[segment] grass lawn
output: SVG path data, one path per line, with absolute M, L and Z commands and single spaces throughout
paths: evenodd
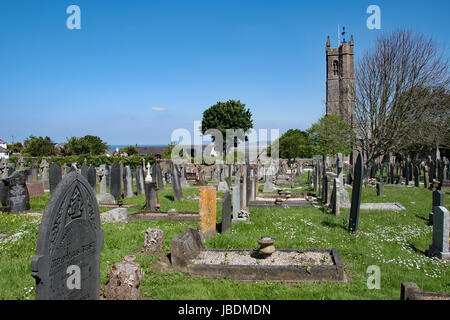
M 337 217 L 320 208 L 251 208 L 250 223 L 233 224 L 231 230 L 224 234 L 217 233 L 216 237 L 206 242 L 204 247 L 217 248 L 253 248 L 257 246 L 257 239 L 264 235 L 276 238 L 275 246 L 279 248 L 337 248 L 342 261 L 347 279 L 347 283 L 335 283 L 331 282 L 290 284 L 265 282 L 256 284 L 239 282 L 227 279 L 215 280 L 192 278 L 187 274 L 174 271 L 163 272 L 155 268 L 157 257 L 144 255 L 139 252 L 144 242 L 145 230 L 150 227 L 163 229 L 164 233 L 164 250 L 166 254 L 170 252 L 170 240 L 182 232 L 189 226 L 196 226 L 198 222 L 135 221 L 124 224 L 103 223 L 104 241 L 101 256 L 101 291 L 107 280 L 106 271 L 113 263 L 121 261 L 125 255 L 135 254 L 144 277 L 141 283 L 141 294 L 144 299 L 356 299 L 399 299 L 401 282 L 408 281 L 416 282 L 422 290 L 450 293 L 450 265 L 428 257 L 424 254 L 432 240 L 432 227 L 426 224 L 431 207 L 431 191 L 421 187 L 384 186 L 384 197 L 377 197 L 375 187 L 363 188 L 362 202 L 399 202 L 408 210 L 399 212 L 387 211 L 361 211 L 358 234 L 352 235 L 347 232 L 349 209 L 341 209 L 341 215 Z M 0 217 L 0 233 L 11 235 L 20 232 L 22 236 L 0 242 L 0 299 L 35 299 L 35 282 L 31 275 L 30 261 L 35 252 L 40 218 L 2 213 Z M 174 208 L 180 211 L 198 211 L 198 201 L 193 198 L 198 195 L 198 188 L 183 189 L 185 201 L 174 201 L 171 186 L 167 185 L 164 190 L 159 190 L 158 196 L 162 212 Z M 367 267 L 377 265 L 381 271 L 381 289 L 372 291 L 367 288 Z M 137 208 L 129 208 L 128 213 L 142 210 L 145 203 L 144 194 L 123 201 L 129 204 L 138 204 Z M 42 211 L 50 197 L 47 193 L 44 197 L 33 197 L 31 201 L 32 209 Z M 217 225 L 221 222 L 221 202 L 217 201 Z M 450 205 L 450 193 L 445 192 L 445 203 Z M 224 193 L 218 193 L 218 197 L 223 197 Z M 101 212 L 109 210 L 102 208 Z

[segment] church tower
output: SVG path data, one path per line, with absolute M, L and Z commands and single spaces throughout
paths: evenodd
M 326 114 L 334 114 L 338 115 L 349 124 L 350 127 L 353 127 L 355 108 L 355 101 L 353 97 L 354 93 L 354 45 L 353 36 L 351 36 L 351 40 L 347 43 L 344 38 L 338 48 L 330 48 L 330 39 L 328 35 L 326 46 L 326 68 L 327 72 L 326 87 Z

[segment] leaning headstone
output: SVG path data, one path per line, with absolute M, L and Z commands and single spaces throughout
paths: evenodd
M 61 167 L 58 162 L 53 162 L 50 167 L 49 172 L 49 184 L 50 194 L 53 194 L 57 186 L 60 182 L 62 179 L 62 172 Z
M 433 209 L 434 216 L 433 221 L 433 234 L 432 243 L 430 246 L 430 251 L 431 255 L 435 256 L 441 259 L 450 260 L 449 241 L 449 229 L 450 225 L 449 221 L 450 217 L 448 210 L 443 206 L 434 206 Z
M 428 224 L 431 225 L 433 225 L 433 216 L 434 216 L 433 212 L 434 212 L 433 208 L 437 206 L 444 206 L 444 195 L 442 191 L 440 190 L 436 190 L 432 192 L 432 210 L 429 214 L 429 220 Z
M 203 186 L 199 188 L 199 214 L 200 218 L 199 227 L 199 231 L 202 241 L 206 241 L 206 240 L 215 236 L 216 230 L 216 189 L 213 187 L 209 187 Z
M 231 195 L 229 191 L 226 191 L 223 201 L 222 206 L 222 218 L 221 229 L 221 233 L 225 233 L 230 227 L 231 223 Z
M 140 271 L 140 265 L 136 261 L 136 257 L 131 255 L 124 257 L 123 262 L 116 263 L 111 266 L 111 269 L 107 270 L 108 283 L 105 286 L 103 296 L 106 300 L 140 300 L 140 283 L 143 277 Z
M 64 177 L 49 200 L 41 221 L 38 236 L 36 254 L 31 261 L 32 276 L 36 279 L 36 300 L 95 300 L 99 298 L 100 278 L 100 255 L 103 242 L 103 230 L 101 230 L 99 209 L 92 189 L 86 179 L 76 172 L 71 172 Z
M 25 171 L 16 171 L 10 176 L 3 180 L 4 185 L 7 190 L 5 202 L 9 212 L 12 213 L 19 213 L 24 212 L 30 210 L 29 194 L 26 185 L 26 178 Z
M 158 203 L 157 190 L 157 186 L 156 182 L 151 182 L 149 183 L 145 183 L 145 187 L 146 207 L 146 211 L 149 212 L 155 211 Z
M 121 182 L 120 182 L 122 178 L 120 174 L 120 165 L 118 162 L 114 162 L 111 167 L 111 183 L 110 192 L 116 201 L 121 199 Z
M 361 152 L 360 154 L 359 152 L 356 162 L 354 170 L 354 179 L 353 183 L 352 194 L 350 214 L 349 225 L 349 229 L 351 233 L 356 233 L 358 227 L 360 208 L 361 201 L 362 185 L 362 178 L 363 172 Z
M 170 249 L 172 266 L 178 270 L 185 270 L 188 265 L 192 259 L 196 258 L 203 248 L 201 238 L 198 230 L 193 227 L 188 227 L 185 231 L 175 238 L 171 239 Z
M 88 169 L 88 181 L 90 185 L 94 191 L 95 193 L 96 187 L 96 171 L 95 167 L 91 164 Z

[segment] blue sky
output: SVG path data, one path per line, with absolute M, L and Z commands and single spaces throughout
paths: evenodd
M 335 1 L 268 1 L 240 0 L 178 1 L 28 0 L 0 1 L 0 139 L 22 141 L 30 135 L 49 136 L 56 142 L 63 142 L 71 136 L 97 135 L 110 144 L 160 145 L 169 143 L 172 131 L 183 127 L 193 132 L 193 121 L 202 119 L 202 112 L 218 101 L 238 99 L 250 108 L 256 129 L 280 129 L 281 133 L 290 128 L 307 129 L 325 113 L 325 43 L 329 34 L 333 46 L 337 46 L 337 25 L 345 25 L 348 37 L 353 34 L 355 42 L 355 61 L 359 59 L 381 33 L 403 27 L 429 34 L 442 46 L 449 46 L 450 1 Z M 66 8 L 73 3 L 81 8 L 81 30 L 68 30 Z M 366 8 L 373 3 L 381 8 L 381 30 L 368 30 Z

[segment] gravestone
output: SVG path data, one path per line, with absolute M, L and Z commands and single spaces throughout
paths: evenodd
M 49 174 L 48 176 L 49 165 L 46 159 L 43 159 L 40 164 L 40 168 L 42 171 L 41 176 L 41 180 L 45 189 L 49 189 Z
M 425 165 L 423 168 L 424 178 L 424 188 L 428 188 L 429 186 L 429 174 L 428 170 L 429 170 L 428 166 Z
M 49 172 L 49 184 L 50 194 L 53 194 L 57 186 L 60 182 L 62 179 L 62 172 L 61 167 L 58 162 L 53 162 L 50 167 Z
M 148 212 L 152 212 L 156 210 L 157 208 L 158 201 L 157 190 L 157 186 L 156 182 L 151 182 L 149 183 L 145 183 L 145 187 L 146 207 L 146 211 Z
M 199 231 L 202 241 L 206 241 L 206 240 L 215 236 L 216 230 L 216 189 L 213 187 L 200 186 L 199 189 L 199 214 L 200 218 L 199 225 Z
M 433 212 L 434 212 L 433 208 L 437 206 L 444 206 L 444 195 L 442 191 L 440 190 L 434 190 L 432 194 L 432 210 L 429 214 L 429 225 L 433 225 Z
M 449 238 L 450 216 L 448 210 L 443 206 L 434 206 L 433 209 L 434 218 L 433 223 L 433 234 L 432 243 L 430 246 L 430 252 L 432 256 L 435 256 L 441 259 L 450 260 L 449 243 Z
M 163 174 L 162 176 L 161 165 L 160 167 L 159 163 L 155 163 L 154 167 L 155 167 L 156 178 L 157 180 L 158 187 L 161 191 L 162 190 L 164 189 Z
M 405 165 L 404 171 L 405 185 L 409 185 L 410 177 L 409 166 L 407 162 Z
M 351 207 L 350 212 L 349 225 L 349 229 L 351 233 L 356 233 L 358 226 L 360 209 L 362 189 L 362 180 L 363 170 L 361 153 L 359 153 L 356 162 L 354 170 L 354 178 L 352 192 Z
M 382 195 L 383 197 L 383 184 L 381 182 L 377 182 L 376 184 L 376 188 L 377 196 L 381 197 Z
M 221 233 L 225 233 L 230 227 L 231 223 L 231 195 L 229 191 L 226 191 L 222 205 L 222 216 L 221 229 Z
M 30 210 L 29 194 L 26 185 L 26 176 L 25 171 L 16 171 L 10 176 L 3 180 L 4 185 L 7 190 L 5 200 L 7 209 L 11 213 L 21 213 Z
M 176 165 L 171 160 L 170 164 L 172 175 L 172 186 L 174 195 L 174 199 L 180 201 L 178 200 L 183 200 L 182 188 L 181 187 L 180 182 L 178 169 Z
M 95 300 L 99 298 L 100 278 L 100 255 L 103 242 L 103 231 L 100 224 L 100 215 L 94 193 L 87 180 L 81 175 L 76 172 L 71 172 L 63 178 L 52 195 L 43 214 L 39 230 L 36 250 L 36 254 L 31 261 L 31 273 L 36 281 L 36 300 Z
M 340 214 L 340 203 L 339 199 L 340 199 L 338 192 L 340 192 L 338 190 L 340 187 L 341 182 L 338 178 L 334 178 L 333 181 L 333 190 L 331 198 L 331 203 L 332 213 L 337 216 L 341 215 Z
M 142 166 L 140 166 L 140 165 L 136 167 L 136 179 L 137 195 L 145 194 L 144 179 L 144 174 Z
M 89 181 L 88 179 L 89 179 L 88 175 L 89 167 L 85 164 L 87 163 L 83 163 L 81 167 L 81 174 L 85 179 Z M 73 166 L 72 167 L 73 169 Z
M 240 187 L 239 185 L 235 185 L 233 188 L 232 193 L 233 211 L 233 220 L 238 220 L 238 214 L 241 209 L 240 204 Z
M 36 166 L 32 166 L 31 171 L 31 182 L 37 182 L 38 180 L 38 167 Z
M 128 165 L 124 167 L 123 172 L 124 195 L 125 198 L 131 198 L 134 196 L 133 185 L 133 180 L 132 178 L 131 167 Z
M 88 169 L 88 179 L 87 179 L 90 185 L 94 191 L 95 193 L 96 187 L 96 171 L 95 167 L 91 164 Z
M 419 187 L 419 183 L 420 173 L 419 167 L 416 165 L 414 165 L 414 185 L 415 187 Z
M 122 178 L 120 174 L 120 165 L 118 162 L 114 162 L 111 167 L 111 183 L 110 192 L 113 197 L 117 201 L 121 199 L 121 182 L 120 182 Z
M 185 270 L 192 259 L 196 258 L 201 251 L 203 250 L 203 246 L 200 235 L 198 230 L 193 227 L 188 227 L 186 230 L 175 238 L 172 239 L 170 245 L 171 261 L 174 268 L 178 270 Z
M 100 187 L 99 190 L 99 194 L 96 194 L 96 198 L 99 204 L 114 204 L 115 200 L 113 196 L 109 193 L 107 193 L 107 175 L 106 165 L 104 164 L 99 167 L 97 172 L 98 174 Z
M 39 182 L 30 184 L 26 183 L 26 185 L 29 197 L 40 196 L 44 196 L 45 194 L 43 183 L 44 182 Z
M 336 164 L 337 174 L 338 175 L 342 172 L 343 166 L 343 157 L 342 153 L 338 153 L 337 156 Z

